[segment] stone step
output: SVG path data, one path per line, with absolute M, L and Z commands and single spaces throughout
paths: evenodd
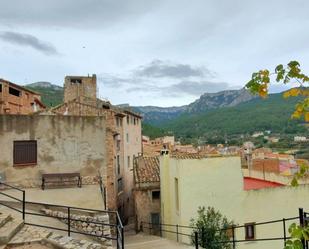
M 0 215 L 0 228 L 4 226 L 8 221 L 12 220 L 12 216 L 11 215 L 1 214 Z
M 19 231 L 20 231 L 24 224 L 24 223 L 22 220 L 18 219 L 12 219 L 14 220 L 9 220 L 9 221 L 5 223 L 5 225 L 0 228 L 0 245 L 2 245 L 7 244 L 14 235 Z

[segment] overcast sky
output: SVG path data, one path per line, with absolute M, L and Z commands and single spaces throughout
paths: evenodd
M 43 0 L 11 1 L 0 1 L 0 77 L 19 84 L 25 84 L 40 81 L 47 81 L 62 86 L 65 75 L 77 75 L 98 74 L 99 96 L 109 99 L 113 104 L 128 103 L 136 105 L 176 106 L 190 103 L 205 92 L 215 92 L 227 89 L 239 89 L 249 80 L 252 72 L 264 68 L 272 68 L 281 63 L 286 63 L 292 60 L 299 60 L 305 70 L 309 73 L 309 0 L 191 0 Z M 283 88 L 276 88 L 272 91 L 279 91 Z

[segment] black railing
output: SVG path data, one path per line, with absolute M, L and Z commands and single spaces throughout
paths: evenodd
M 74 233 L 76 234 L 80 234 L 94 237 L 98 239 L 104 239 L 108 240 L 115 241 L 117 249 L 124 249 L 124 229 L 121 220 L 117 211 L 100 210 L 76 207 L 46 203 L 26 201 L 25 196 L 25 191 L 15 187 L 2 182 L 0 182 L 0 186 L 4 186 L 8 189 L 13 189 L 17 191 L 22 193 L 22 197 L 20 198 L 14 196 L 0 191 L 1 195 L 6 197 L 11 201 L 0 200 L 0 204 L 6 207 L 22 214 L 22 218 L 25 225 L 40 227 L 55 230 L 67 232 L 68 236 Z M 30 222 L 28 218 L 32 216 L 46 217 L 53 218 L 58 218 L 62 220 L 67 224 L 66 228 L 62 228 L 43 223 L 42 220 L 36 223 Z M 102 234 L 90 233 L 85 232 L 77 230 L 76 228 L 72 227 L 72 222 L 77 222 L 97 225 L 102 227 Z M 109 219 L 109 223 L 98 221 L 93 221 L 89 219 L 85 220 L 86 219 L 73 218 L 77 216 L 73 214 L 85 215 L 85 211 L 86 212 L 93 215 L 102 214 L 108 215 Z M 54 215 L 50 215 L 46 213 L 38 212 L 31 212 L 27 210 L 41 210 L 42 207 L 60 211 L 63 215 L 60 217 L 55 217 Z M 103 226 L 108 226 L 111 232 L 110 236 L 104 235 L 103 230 L 104 232 Z
M 305 226 L 307 220 L 309 225 L 309 213 L 303 212 L 303 209 L 299 208 L 299 216 L 295 217 L 279 219 L 263 222 L 253 223 L 254 228 L 260 226 L 278 223 L 282 223 L 282 236 L 278 236 L 259 238 L 251 238 L 237 239 L 237 229 L 245 229 L 247 225 L 233 225 L 233 226 L 216 230 L 215 232 L 222 232 L 226 234 L 229 239 L 224 241 L 218 241 L 214 243 L 231 244 L 233 249 L 235 249 L 238 243 L 250 242 L 273 241 L 278 241 L 282 240 L 284 246 L 287 240 L 292 238 L 287 234 L 287 228 L 288 222 L 295 221 L 299 221 L 300 225 Z M 143 232 L 147 232 L 147 228 L 149 233 L 149 234 L 162 236 L 163 233 L 170 234 L 174 234 L 176 242 L 181 242 L 180 237 L 183 236 L 188 238 L 187 242 L 191 242 L 195 247 L 197 249 L 201 246 L 201 242 L 205 244 L 205 240 L 206 232 L 201 228 L 176 224 L 153 223 L 145 222 L 141 222 L 141 228 Z M 308 241 L 303 241 L 303 248 L 308 249 Z
M 2 192 L 0 190 L 0 194 L 3 196 L 6 196 L 8 199 L 16 201 L 21 205 L 20 209 L 14 207 L 5 203 L 3 203 L 1 202 L 0 204 L 7 207 L 8 208 L 13 210 L 22 214 L 22 219 L 25 220 L 25 191 L 18 188 L 2 182 L 0 180 L 0 187 L 3 187 L 7 189 L 12 189 L 17 191 L 17 192 L 22 194 L 23 195 L 19 198 L 16 197 Z

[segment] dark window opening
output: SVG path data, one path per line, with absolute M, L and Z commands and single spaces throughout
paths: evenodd
M 245 239 L 248 240 L 254 240 L 255 238 L 255 223 L 248 223 L 246 224 L 245 225 Z
M 120 173 L 120 157 L 121 156 L 117 155 L 117 170 L 118 176 Z
M 129 124 L 130 119 L 128 115 L 127 118 L 127 124 Z
M 0 84 L 0 92 L 2 92 L 2 84 Z
M 110 109 L 110 106 L 106 105 L 102 105 L 102 108 L 105 109 Z
M 14 88 L 9 87 L 9 94 L 13 95 L 18 97 L 21 96 L 21 92 L 18 90 Z
M 123 189 L 123 185 L 122 178 L 119 178 L 117 181 L 118 185 L 117 183 L 118 187 L 118 193 L 122 191 Z
M 72 83 L 76 83 L 81 84 L 82 82 L 82 80 L 80 79 L 70 79 L 71 84 Z
M 13 156 L 13 161 L 14 165 L 30 165 L 37 164 L 37 141 L 31 140 L 27 141 L 14 141 Z
M 152 191 L 152 197 L 153 201 L 155 199 L 160 199 L 160 191 Z

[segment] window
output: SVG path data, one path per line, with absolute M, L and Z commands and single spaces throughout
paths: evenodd
M 2 84 L 0 84 L 0 92 L 2 92 Z
M 120 157 L 121 156 L 117 155 L 117 173 L 119 176 L 120 172 Z
M 117 151 L 120 151 L 121 145 L 121 140 L 118 140 L 116 141 Z
M 118 189 L 118 193 L 122 191 L 123 189 L 123 185 L 122 178 L 119 178 L 117 181 L 118 185 L 117 183 Z
M 160 191 L 152 191 L 152 200 L 156 200 L 160 199 Z
M 75 78 L 74 80 L 74 78 L 69 80 L 71 81 L 69 82 L 73 83 L 77 83 L 81 84 L 82 83 L 82 79 Z
M 21 92 L 18 90 L 14 88 L 10 87 L 9 88 L 9 94 L 13 95 L 18 97 L 21 96 Z
M 246 223 L 245 226 L 245 239 L 248 240 L 254 240 L 255 238 L 255 223 Z
M 122 119 L 118 117 L 116 117 L 116 123 L 117 127 L 121 127 L 122 125 Z
M 126 138 L 127 144 L 129 141 L 129 135 L 130 134 L 126 133 Z
M 29 141 L 14 141 L 13 148 L 13 161 L 14 165 L 33 165 L 37 163 L 37 141 L 31 140 L 27 140 Z
M 130 156 L 127 156 L 127 165 L 129 169 L 130 167 Z
M 178 180 L 179 179 L 175 178 L 175 203 L 176 211 L 179 211 L 179 193 L 178 184 Z
M 134 118 L 134 125 L 136 125 L 136 118 Z
M 130 118 L 128 114 L 127 116 L 127 124 L 129 124 L 130 120 Z

